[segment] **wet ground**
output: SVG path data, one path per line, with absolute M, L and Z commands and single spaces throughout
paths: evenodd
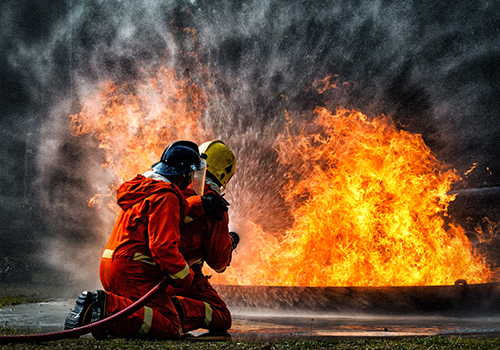
M 230 331 L 233 341 L 247 340 L 279 341 L 284 339 L 299 338 L 330 339 L 339 338 L 351 339 L 360 338 L 384 338 L 440 335 L 445 336 L 450 335 L 496 337 L 500 336 L 500 316 L 453 317 L 449 316 L 391 316 L 359 314 L 292 312 L 285 314 L 280 314 L 272 310 L 258 310 L 250 308 L 231 308 L 233 316 L 233 326 Z M 0 327 L 4 326 L 20 330 L 28 330 L 39 333 L 57 332 L 63 330 L 63 323 L 69 311 L 74 306 L 74 300 L 65 300 L 10 306 L 0 308 Z
M 446 335 L 476 336 L 495 337 L 500 336 L 500 317 L 469 317 L 431 316 L 392 316 L 357 314 L 313 313 L 291 313 L 286 315 L 261 312 L 257 313 L 249 310 L 233 310 L 233 338 L 267 339 L 304 338 L 324 339 L 339 338 L 374 338 Z

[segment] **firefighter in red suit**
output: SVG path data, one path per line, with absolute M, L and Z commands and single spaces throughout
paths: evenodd
M 104 291 L 85 292 L 81 294 L 66 320 L 65 329 L 70 329 L 98 321 L 122 310 L 143 296 L 160 282 L 166 275 L 170 276 L 173 286 L 188 288 L 192 283 L 194 274 L 179 250 L 180 234 L 180 223 L 184 222 L 189 206 L 182 192 L 191 184 L 195 175 L 201 173 L 204 179 L 205 162 L 201 159 L 197 145 L 189 141 L 176 141 L 164 151 L 160 161 L 152 166 L 152 170 L 122 184 L 117 190 L 117 201 L 121 210 L 101 258 L 100 277 Z M 160 339 L 178 339 L 183 332 L 179 316 L 169 295 L 163 292 L 140 310 L 106 330 L 93 333 L 94 338 L 103 339 L 110 334 L 123 337 L 144 337 Z
M 206 340 L 229 340 L 231 336 L 226 332 L 231 326 L 231 315 L 225 303 L 211 285 L 207 277 L 201 272 L 204 263 L 218 273 L 224 272 L 231 260 L 231 254 L 239 240 L 237 233 L 229 232 L 228 225 L 227 203 L 222 197 L 222 192 L 234 173 L 235 169 L 235 158 L 233 153 L 221 140 L 214 140 L 200 145 L 200 152 L 206 154 L 206 162 L 207 166 L 206 177 L 205 193 L 202 197 L 198 196 L 191 186 L 184 191 L 190 205 L 190 211 L 185 221 L 181 226 L 181 241 L 179 245 L 179 250 L 187 261 L 195 263 L 191 267 L 194 272 L 194 279 L 192 284 L 186 288 L 173 285 L 168 288 L 167 292 L 173 296 L 173 300 L 179 314 L 184 332 L 200 328 L 208 328 L 209 332 L 197 337 Z M 206 201 L 217 202 L 209 205 Z

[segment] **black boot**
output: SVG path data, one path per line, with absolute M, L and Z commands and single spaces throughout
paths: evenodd
M 92 315 L 89 323 L 94 323 L 99 321 L 105 318 L 105 312 L 107 299 L 107 295 L 105 291 L 101 290 L 97 290 L 92 293 Z M 98 340 L 105 340 L 108 336 L 108 332 L 105 328 L 91 333 L 93 337 Z
M 83 326 L 84 325 L 89 323 L 92 315 L 92 293 L 89 291 L 84 291 L 78 298 L 75 305 L 68 315 L 65 322 L 64 326 L 64 330 L 68 330 Z

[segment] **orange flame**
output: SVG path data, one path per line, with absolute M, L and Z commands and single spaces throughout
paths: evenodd
M 313 124 L 307 125 L 296 135 L 293 131 L 294 125 L 289 121 L 286 135 L 282 135 L 277 143 L 280 164 L 288 169 L 284 197 L 293 209 L 294 225 L 279 238 L 268 234 L 256 223 L 248 222 L 243 234 L 241 246 L 235 251 L 231 267 L 223 274 L 214 276 L 214 283 L 298 286 L 439 285 L 453 283 L 458 279 L 465 279 L 470 283 L 487 282 L 491 277 L 491 272 L 480 256 L 474 253 L 463 229 L 455 225 L 446 226 L 444 220 L 449 202 L 454 198 L 446 194 L 458 177 L 453 171 L 447 171 L 433 155 L 420 136 L 396 129 L 390 117 L 369 118 L 359 112 L 341 109 L 334 113 L 324 108 L 317 107 Z M 98 95 L 84 99 L 81 112 L 71 116 L 72 135 L 90 133 L 100 141 L 100 147 L 106 151 L 106 165 L 117 177 L 117 184 L 146 170 L 158 160 L 165 146 L 176 139 L 188 139 L 201 143 L 212 138 L 212 132 L 205 127 L 204 118 L 209 105 L 207 97 L 198 86 L 187 79 L 178 78 L 174 70 L 162 68 L 133 88 L 106 83 Z M 326 88 L 331 87 L 325 79 Z
M 371 119 L 359 112 L 341 109 L 334 114 L 322 107 L 315 110 L 318 133 L 307 134 L 304 130 L 295 136 L 289 134 L 279 142 L 280 163 L 289 166 L 287 193 L 283 193 L 286 200 L 296 204 L 294 225 L 281 240 L 271 239 L 257 226 L 249 233 L 251 249 L 238 254 L 232 270 L 216 279 L 221 283 L 296 286 L 331 286 L 432 285 L 453 284 L 458 278 L 477 283 L 488 281 L 492 274 L 478 255 L 474 254 L 463 229 L 451 224 L 446 230 L 443 218 L 447 213 L 448 203 L 455 198 L 446 194 L 451 185 L 459 177 L 453 172 L 444 170 L 420 136 L 396 129 L 390 118 L 383 116 Z
M 83 100 L 81 112 L 71 116 L 71 132 L 74 136 L 85 133 L 91 133 L 101 142 L 99 147 L 106 150 L 106 162 L 102 165 L 111 168 L 121 182 L 147 170 L 154 162 L 158 161 L 163 150 L 170 143 L 181 138 L 188 138 L 195 141 L 203 141 L 209 133 L 205 130 L 202 117 L 207 107 L 207 102 L 200 88 L 186 79 L 178 79 L 174 70 L 161 68 L 150 78 L 138 84 L 134 89 L 129 89 L 128 85 L 118 86 L 109 82 L 105 83 L 97 97 L 90 97 Z

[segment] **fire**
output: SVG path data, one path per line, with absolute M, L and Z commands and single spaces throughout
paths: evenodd
M 293 135 L 289 132 L 278 144 L 280 162 L 289 167 L 287 192 L 283 194 L 287 201 L 295 204 L 293 229 L 287 231 L 282 240 L 271 239 L 257 226 L 249 233 L 251 250 L 237 255 L 233 269 L 226 274 L 217 277 L 221 283 L 296 286 L 363 286 L 434 285 L 453 284 L 458 278 L 477 283 L 489 281 L 491 273 L 479 256 L 474 254 L 462 227 L 450 225 L 446 229 L 443 217 L 447 215 L 448 203 L 455 198 L 446 193 L 459 177 L 451 170 L 446 171 L 433 155 L 420 136 L 397 130 L 390 118 L 383 116 L 371 119 L 359 112 L 340 109 L 335 114 L 324 108 L 315 109 L 317 132 Z
M 288 128 L 276 143 L 280 164 L 287 169 L 284 198 L 293 209 L 294 225 L 279 237 L 268 234 L 256 223 L 250 221 L 242 234 L 242 244 L 234 254 L 231 266 L 224 274 L 214 275 L 214 283 L 296 286 L 330 286 L 433 285 L 452 284 L 460 278 L 472 283 L 488 282 L 492 273 L 479 255 L 475 254 L 462 228 L 444 221 L 449 203 L 454 197 L 447 195 L 451 185 L 460 178 L 437 160 L 420 136 L 397 129 L 388 116 L 370 118 L 359 112 L 340 109 L 335 112 L 318 106 L 314 112 L 313 122 L 295 133 L 295 126 L 289 121 Z M 88 133 L 94 136 L 106 153 L 105 166 L 110 168 L 117 177 L 114 186 L 146 170 L 157 161 L 166 145 L 178 139 L 188 139 L 201 143 L 214 137 L 204 121 L 210 100 L 205 93 L 188 79 L 179 78 L 174 70 L 162 68 L 133 87 L 106 83 L 98 94 L 82 100 L 82 112 L 71 116 L 71 130 L 73 135 Z
M 71 132 L 73 136 L 90 132 L 100 143 L 99 147 L 106 151 L 106 159 L 103 165 L 110 168 L 117 177 L 119 183 L 147 170 L 154 162 L 158 161 L 165 147 L 170 143 L 178 139 L 188 139 L 198 142 L 204 141 L 211 133 L 204 128 L 203 117 L 207 109 L 207 100 L 200 88 L 188 79 L 178 78 L 175 70 L 162 68 L 132 87 L 125 84 L 120 86 L 109 82 L 105 83 L 97 96 L 90 96 L 83 99 L 81 112 L 71 116 Z

